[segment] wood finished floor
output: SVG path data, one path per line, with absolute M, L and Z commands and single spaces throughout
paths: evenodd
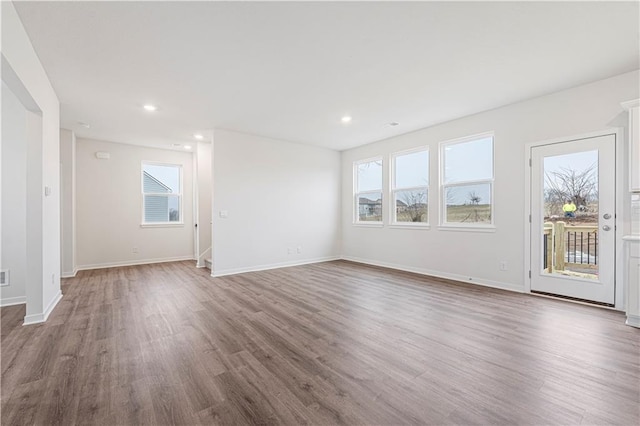
M 414 275 L 340 261 L 212 279 L 206 270 L 193 268 L 192 261 L 88 271 L 63 282 L 63 298 L 45 325 L 22 326 L 24 306 L 1 308 L 1 419 L 3 425 L 50 424 L 160 425 L 171 424 L 505 424 L 640 424 L 640 331 L 624 325 L 624 316 L 619 312 Z

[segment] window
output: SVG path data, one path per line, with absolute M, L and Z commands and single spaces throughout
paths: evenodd
M 355 199 L 355 222 L 382 223 L 382 187 L 383 181 L 382 176 L 382 158 L 365 160 L 354 163 Z
M 441 180 L 442 214 L 441 225 L 485 227 L 493 225 L 493 211 L 492 196 L 494 175 L 493 168 L 493 134 L 486 134 L 443 143 L 441 145 Z
M 421 148 L 392 155 L 392 165 L 393 169 L 392 178 L 392 216 L 394 224 L 426 225 L 428 221 L 428 190 L 429 168 L 429 153 L 427 148 Z
M 142 170 L 143 219 L 143 224 L 175 224 L 182 223 L 182 167 L 179 165 L 170 165 L 150 163 L 142 163 Z

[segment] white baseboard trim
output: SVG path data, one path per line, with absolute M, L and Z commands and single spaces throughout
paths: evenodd
M 43 313 L 37 314 L 25 315 L 23 325 L 29 325 L 33 324 L 42 323 L 46 321 L 53 310 L 57 305 L 63 296 L 60 290 L 59 290 L 55 297 L 51 301 Z
M 12 306 L 16 305 L 25 304 L 26 302 L 26 296 L 19 296 L 21 297 L 16 297 L 6 298 L 0 299 L 0 307 Z
M 445 279 L 467 283 L 505 290 L 521 293 L 524 293 L 524 288 L 512 284 L 466 276 L 438 271 L 412 267 L 390 263 L 377 261 L 368 259 L 364 259 L 350 256 L 342 256 L 341 258 L 344 260 L 392 269 Z
M 72 272 L 61 272 L 61 278 L 73 278 L 77 275 L 78 269 L 79 268 L 75 268 Z
M 640 328 L 640 316 L 628 314 L 627 315 L 626 325 L 632 326 L 633 327 Z
M 248 267 L 229 269 L 215 272 L 212 270 L 211 277 L 220 277 L 250 272 L 255 272 L 267 270 L 283 268 L 330 261 L 341 260 L 341 256 L 330 256 L 318 258 L 308 259 L 300 261 L 294 261 Z
M 195 260 L 191 254 L 190 256 L 185 256 L 166 258 L 147 259 L 117 262 L 110 262 L 97 264 L 81 265 L 77 266 L 77 271 L 109 268 L 116 267 L 130 266 L 170 262 L 190 260 Z

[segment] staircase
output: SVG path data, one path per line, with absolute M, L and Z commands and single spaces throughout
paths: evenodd
M 209 248 L 200 254 L 198 258 L 197 265 L 199 267 L 205 267 L 211 270 L 212 266 L 212 251 L 210 246 Z

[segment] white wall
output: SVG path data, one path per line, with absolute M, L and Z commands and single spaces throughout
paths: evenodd
M 29 112 L 27 114 L 27 265 L 26 297 L 27 301 L 25 324 L 44 321 L 62 296 L 60 290 L 60 213 L 59 172 L 59 103 L 57 97 L 37 56 L 12 3 L 1 1 L 2 15 L 2 78 Z M 50 196 L 44 196 L 44 187 L 50 187 Z
M 24 107 L 6 85 L 2 81 L 2 146 L 1 181 L 2 211 L 1 218 L 2 222 L 1 251 L 1 269 L 9 270 L 10 286 L 0 287 L 0 306 L 6 306 L 26 302 L 26 292 L 25 288 L 27 263 L 26 232 L 26 217 L 27 213 L 26 194 L 26 183 L 27 175 L 26 164 L 26 116 L 27 112 Z
M 75 161 L 76 155 L 76 138 L 73 131 L 65 129 L 60 129 L 60 152 L 61 174 L 61 275 L 64 277 L 70 277 L 75 275 L 76 269 L 76 253 L 75 249 L 76 229 L 75 211 L 76 173 Z
M 76 234 L 77 270 L 112 266 L 189 259 L 194 259 L 193 192 L 193 162 L 192 153 L 150 148 L 78 138 L 76 148 Z M 141 166 L 143 161 L 148 161 L 183 165 L 183 210 L 184 226 L 141 227 L 142 216 Z M 98 159 L 95 155 L 97 151 L 110 153 L 110 160 Z M 132 252 L 137 247 L 137 253 Z
M 213 151 L 214 164 L 213 223 L 213 274 L 218 275 L 330 259 L 339 256 L 340 204 L 340 152 L 223 130 L 216 130 L 214 134 Z M 220 218 L 220 211 L 228 212 L 228 218 Z M 301 253 L 296 253 L 299 246 Z
M 590 84 L 460 119 L 343 152 L 342 158 L 343 254 L 346 258 L 457 279 L 517 290 L 524 291 L 524 264 L 525 144 L 549 139 L 582 134 L 623 125 L 627 118 L 619 103 L 637 97 L 639 89 L 639 73 L 637 71 Z M 385 177 L 388 181 L 388 157 L 390 153 L 427 144 L 430 149 L 430 175 L 429 216 L 432 227 L 428 230 L 420 230 L 362 227 L 352 225 L 353 184 L 352 161 L 380 155 L 385 155 Z M 438 229 L 438 146 L 439 142 L 488 131 L 495 131 L 495 179 L 494 194 L 496 231 L 491 233 L 447 231 Z M 499 271 L 499 261 L 508 261 L 508 271 Z M 628 213 L 622 228 L 631 228 Z M 629 212 L 629 202 L 625 201 L 624 211 Z

